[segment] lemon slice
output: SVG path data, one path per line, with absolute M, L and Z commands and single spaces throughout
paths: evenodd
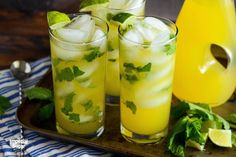
M 80 11 L 82 12 L 93 11 L 97 9 L 98 8 L 103 7 L 107 7 L 109 3 L 109 0 L 83 0 L 80 4 Z
M 231 138 L 232 134 L 231 130 L 214 129 L 213 129 L 209 128 L 209 137 L 212 142 L 218 146 L 223 147 L 232 147 L 232 140 Z
M 70 23 L 71 20 L 70 19 L 66 14 L 56 11 L 49 11 L 51 12 L 47 12 L 47 18 L 48 24 L 50 28 L 50 29 L 54 30 L 55 29 L 60 28 L 69 23 Z

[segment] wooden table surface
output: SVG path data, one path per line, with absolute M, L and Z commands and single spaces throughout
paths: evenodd
M 28 61 L 32 61 L 42 57 L 50 55 L 50 50 L 48 32 L 46 17 L 46 10 L 57 10 L 64 11 L 68 13 L 77 12 L 79 7 L 79 1 L 71 0 L 70 1 L 62 0 L 53 1 L 50 8 L 37 8 L 34 3 L 39 0 L 32 0 L 31 3 L 33 4 L 29 4 L 30 0 L 26 0 L 24 5 L 22 0 L 14 1 L 15 0 L 10 0 L 8 1 L 0 2 L 0 69 L 8 68 L 12 61 L 19 59 L 23 59 Z M 146 15 L 150 15 L 163 16 L 168 18 L 175 19 L 177 15 L 182 4 L 182 0 L 170 0 L 166 1 L 160 0 L 147 0 L 146 5 Z M 22 4 L 17 4 L 18 1 Z M 41 7 L 42 5 L 37 6 Z

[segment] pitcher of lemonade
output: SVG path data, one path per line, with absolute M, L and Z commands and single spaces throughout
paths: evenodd
M 236 21 L 234 0 L 185 0 L 184 4 L 177 19 L 177 25 L 179 29 L 179 33 L 177 43 L 177 51 L 176 66 L 174 78 L 174 85 L 173 89 L 175 96 L 182 100 L 197 103 L 204 103 L 212 106 L 217 106 L 227 101 L 234 91 L 236 84 Z M 219 62 L 213 54 L 217 48 L 224 52 L 227 55 L 228 63 L 225 67 Z

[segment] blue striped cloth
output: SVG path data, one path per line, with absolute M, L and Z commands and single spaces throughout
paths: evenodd
M 20 136 L 20 131 L 19 126 L 16 120 L 15 115 L 16 110 L 19 104 L 19 100 L 18 81 L 13 78 L 9 69 L 7 70 L 0 71 L 0 95 L 7 97 L 11 101 L 12 107 L 6 111 L 4 115 L 0 117 L 0 157 L 4 156 L 9 157 L 13 157 L 17 156 L 13 149 L 9 146 L 9 140 L 16 138 Z M 29 140 L 29 142 L 25 148 L 25 156 L 40 157 L 49 157 L 64 156 L 68 157 L 73 156 L 81 156 L 85 157 L 92 156 L 99 156 L 106 157 L 112 155 L 109 153 L 100 151 L 77 145 L 64 143 L 46 138 L 41 136 L 34 132 L 29 130 L 24 130 L 24 138 Z M 24 90 L 35 86 L 48 70 L 51 65 L 49 56 L 47 57 L 31 63 L 32 71 L 31 77 L 27 79 L 22 82 L 23 91 Z

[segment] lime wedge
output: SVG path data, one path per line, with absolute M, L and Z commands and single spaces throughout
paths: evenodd
M 83 12 L 89 11 L 93 11 L 100 7 L 107 7 L 109 3 L 109 0 L 83 0 L 80 4 L 80 11 Z
M 212 142 L 216 145 L 222 147 L 232 147 L 232 140 L 231 138 L 232 134 L 231 130 L 215 129 L 211 129 L 210 127 L 209 132 L 209 137 Z
M 127 25 L 127 22 L 131 21 L 132 18 L 133 20 L 134 15 L 129 13 L 119 13 L 111 17 L 111 21 L 117 22 L 119 24 L 123 24 Z
M 60 28 L 67 24 L 71 21 L 69 17 L 65 14 L 57 11 L 49 11 L 47 14 L 48 26 L 49 24 L 50 29 L 54 30 L 55 29 Z

